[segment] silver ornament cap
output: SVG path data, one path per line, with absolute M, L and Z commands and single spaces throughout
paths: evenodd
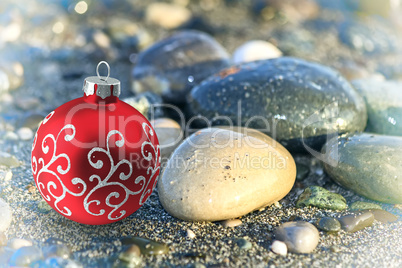
M 106 61 L 102 61 L 97 64 L 96 70 L 97 76 L 87 77 L 84 82 L 83 89 L 86 96 L 95 94 L 101 98 L 104 99 L 110 96 L 114 96 L 119 97 L 120 93 L 120 81 L 114 78 L 109 77 L 110 73 L 110 66 Z M 108 71 L 107 76 L 99 76 L 99 68 L 101 64 L 105 64 Z

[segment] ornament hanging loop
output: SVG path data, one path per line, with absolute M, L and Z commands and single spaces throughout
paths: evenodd
M 103 80 L 104 80 L 106 83 L 110 75 L 110 68 L 109 64 L 105 61 L 100 61 L 97 66 L 96 68 L 96 72 L 99 79 Z M 99 73 L 99 68 L 101 64 L 105 64 L 106 65 L 108 70 L 107 77 L 104 79 L 102 79 L 102 78 Z

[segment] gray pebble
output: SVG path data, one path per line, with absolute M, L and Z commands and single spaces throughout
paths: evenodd
M 242 223 L 243 222 L 239 219 L 231 219 L 227 220 L 221 221 L 218 223 L 221 224 L 223 227 L 228 228 L 233 228 L 237 226 L 240 226 Z
M 374 221 L 374 217 L 373 213 L 369 212 L 365 212 L 361 214 L 354 214 L 343 216 L 339 218 L 339 222 L 341 223 L 342 229 L 348 232 L 355 232 L 364 229 L 364 228 L 372 225 Z
M 298 253 L 310 253 L 315 249 L 318 244 L 319 238 L 319 233 L 317 229 L 311 224 L 307 222 L 297 221 L 299 222 L 288 222 L 283 224 L 277 228 L 274 232 L 275 236 L 277 240 L 282 241 L 287 245 L 289 252 Z
M 337 219 L 329 217 L 324 217 L 320 219 L 318 223 L 318 228 L 321 230 L 331 233 L 335 233 L 341 230 L 341 225 L 339 221 Z
M 3 232 L 7 230 L 11 223 L 12 219 L 12 213 L 11 209 L 9 205 L 6 201 L 1 198 L 0 199 L 0 232 Z

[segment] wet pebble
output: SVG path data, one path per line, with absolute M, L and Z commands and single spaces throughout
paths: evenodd
M 141 255 L 141 251 L 139 246 L 135 245 L 128 245 L 130 246 L 126 246 L 124 250 L 119 254 L 118 259 L 123 262 L 127 264 L 128 264 L 129 267 L 136 267 L 140 265 L 142 261 Z
M 191 17 L 191 11 L 185 7 L 181 5 L 168 3 L 156 2 L 158 3 L 153 3 L 148 5 L 146 11 L 146 19 L 147 21 L 155 24 L 167 29 L 171 29 L 176 28 L 181 25 L 188 21 Z
M 141 252 L 141 254 L 146 255 L 157 255 L 166 254 L 169 252 L 169 248 L 166 244 L 158 242 L 155 241 L 150 239 L 139 237 L 127 237 L 122 239 L 122 244 L 125 245 L 134 245 L 138 246 Z
M 283 198 L 291 189 L 295 181 L 296 171 L 294 160 L 287 150 L 266 135 L 256 130 L 244 128 L 237 129 L 211 128 L 198 131 L 185 140 L 173 153 L 161 178 L 158 183 L 158 192 L 160 201 L 167 212 L 173 216 L 184 220 L 197 221 L 217 221 L 236 218 L 269 205 Z M 253 159 L 253 164 L 240 164 L 248 159 Z
M 382 202 L 398 204 L 402 202 L 401 188 L 402 182 L 402 153 L 402 137 L 377 135 L 366 133 L 350 136 L 343 136 L 338 140 L 329 142 L 323 149 L 326 153 L 327 158 L 324 163 L 326 171 L 331 178 L 346 188 L 370 199 Z M 337 166 L 326 164 L 329 162 L 338 162 Z
M 331 217 L 322 217 L 318 222 L 317 227 L 321 230 L 325 231 L 329 233 L 335 233 L 340 231 L 341 230 L 341 226 L 340 222 L 336 219 Z
M 314 149 L 320 149 L 325 142 L 327 135 L 349 132 L 361 131 L 365 128 L 367 115 L 365 103 L 363 99 L 349 83 L 336 72 L 325 66 L 295 58 L 282 57 L 274 59 L 247 63 L 226 69 L 206 79 L 200 84 L 192 89 L 189 99 L 187 112 L 189 117 L 201 116 L 201 118 L 194 120 L 193 124 L 199 127 L 206 126 L 205 118 L 213 125 L 222 125 L 239 124 L 254 128 L 274 136 L 290 151 L 299 152 L 311 151 L 317 153 Z M 319 110 L 319 115 L 313 116 Z M 329 123 L 334 121 L 338 122 L 335 124 Z M 334 111 L 338 111 L 335 116 Z
M 4 199 L 0 198 L 0 232 L 3 232 L 7 230 L 11 223 L 12 219 L 12 213 L 11 209 L 9 205 Z
M 366 202 L 360 201 L 356 201 L 349 206 L 350 210 L 364 210 L 373 209 L 377 209 L 381 210 L 382 209 L 380 205 L 373 203 Z
M 223 227 L 228 228 L 233 228 L 241 225 L 242 223 L 243 222 L 239 219 L 230 219 L 226 220 L 219 222 Z
M 21 266 L 19 267 L 29 266 L 43 259 L 42 253 L 38 247 L 34 246 L 28 246 L 17 249 L 11 257 L 9 261 L 9 265 L 12 266 Z
M 180 31 L 167 38 L 160 41 L 138 54 L 138 57 L 132 73 L 133 77 L 133 92 L 138 93 L 148 91 L 152 91 L 162 95 L 166 101 L 174 103 L 185 103 L 186 96 L 192 87 L 200 82 L 205 78 L 215 73 L 229 65 L 229 55 L 221 45 L 209 35 L 198 31 Z
M 374 221 L 374 217 L 373 213 L 369 212 L 364 212 L 360 214 L 352 214 L 343 216 L 338 219 L 341 224 L 342 229 L 348 232 L 356 232 L 372 225 Z
M 324 188 L 317 186 L 311 186 L 306 188 L 303 192 L 298 198 L 296 205 L 298 207 L 313 206 L 324 209 L 340 210 L 344 210 L 348 207 L 345 199 L 342 195 L 335 193 L 329 191 Z
M 272 252 L 273 252 L 278 255 L 285 256 L 287 255 L 287 246 L 284 242 L 277 240 L 276 240 L 272 243 L 271 248 Z
M 150 120 L 153 119 L 158 118 L 163 116 L 162 104 L 162 100 L 160 96 L 152 92 L 145 92 L 132 97 L 128 97 L 121 100 L 127 103 L 136 109 L 142 114 Z
M 401 92 L 402 82 L 394 81 L 380 81 L 376 79 L 368 79 L 364 80 L 354 81 L 353 84 L 360 94 L 363 96 L 366 103 L 368 114 L 367 132 L 371 132 L 381 134 L 402 136 L 402 96 Z
M 26 239 L 20 238 L 13 238 L 9 240 L 7 246 L 12 249 L 16 249 L 15 250 L 19 249 L 23 247 L 28 247 L 32 246 L 32 241 Z
M 285 243 L 287 247 L 289 252 L 298 253 L 309 253 L 313 251 L 317 247 L 319 239 L 319 233 L 317 229 L 311 224 L 307 222 L 298 221 L 296 222 L 287 222 L 275 229 L 274 233 L 276 239 Z
M 23 127 L 17 130 L 17 134 L 21 140 L 26 141 L 30 140 L 32 139 L 34 135 L 33 131 L 29 128 L 25 127 Z
M 239 238 L 235 240 L 236 243 L 239 248 L 243 250 L 248 250 L 252 248 L 252 244 L 251 243 L 248 239 L 243 237 L 244 238 Z
M 395 215 L 387 211 L 380 209 L 372 209 L 368 210 L 374 215 L 375 220 L 379 221 L 383 223 L 387 223 L 396 222 L 398 219 L 399 218 Z
M 232 57 L 235 64 L 246 62 L 275 58 L 282 56 L 282 52 L 276 47 L 271 43 L 266 41 L 260 40 L 253 40 L 247 42 L 239 47 L 235 50 Z
M 0 165 L 2 165 L 8 167 L 17 167 L 21 165 L 21 163 L 15 156 L 5 152 L 1 152 L 0 150 Z
M 169 118 L 159 118 L 155 120 L 151 120 L 151 123 L 157 135 L 160 147 L 161 147 L 161 154 L 162 158 L 167 160 L 176 147 L 180 144 L 183 138 L 184 134 L 179 124 L 175 121 Z
M 187 229 L 186 234 L 187 232 L 187 237 L 191 239 L 194 239 L 196 236 L 194 232 L 195 231 L 190 230 L 192 229 Z

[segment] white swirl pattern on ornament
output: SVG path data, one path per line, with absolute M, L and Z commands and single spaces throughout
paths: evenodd
M 115 146 L 122 147 L 125 143 L 124 136 L 118 130 L 112 130 L 108 133 L 106 142 L 107 146 L 107 150 L 99 147 L 93 148 L 88 154 L 88 160 L 92 167 L 100 170 L 104 165 L 103 161 L 99 160 L 95 162 L 92 159 L 94 152 L 101 152 L 107 155 L 111 166 L 108 175 L 102 180 L 99 175 L 94 174 L 88 179 L 92 182 L 96 179 L 98 183 L 87 195 L 84 200 L 84 207 L 87 212 L 92 215 L 97 216 L 103 215 L 106 211 L 104 209 L 100 209 L 98 213 L 92 212 L 89 205 L 94 204 L 98 207 L 103 203 L 98 199 L 90 200 L 91 196 L 100 188 L 112 186 L 117 186 L 124 190 L 124 199 L 117 204 L 111 204 L 111 197 L 116 199 L 120 197 L 120 193 L 116 191 L 109 193 L 105 199 L 105 202 L 108 207 L 113 208 L 111 212 L 107 215 L 109 220 L 117 220 L 123 217 L 127 212 L 124 210 L 118 211 L 122 206 L 126 203 L 130 195 L 137 195 L 142 192 L 139 203 L 141 205 L 145 202 L 147 193 L 151 193 L 156 184 L 156 179 L 152 189 L 148 189 L 149 184 L 159 169 L 158 162 L 160 162 L 159 151 L 160 151 L 159 144 L 156 149 L 151 142 L 148 133 L 152 136 L 154 135 L 150 126 L 144 122 L 142 126 L 145 133 L 149 141 L 144 141 L 141 147 L 141 152 L 144 158 L 148 161 L 152 161 L 153 157 L 152 153 L 144 149 L 146 145 L 150 145 L 153 150 L 156 160 L 153 167 L 149 167 L 146 173 L 151 175 L 148 180 L 142 175 L 138 176 L 134 181 L 135 185 L 139 185 L 142 187 L 137 191 L 132 191 L 123 184 L 119 182 L 108 182 L 111 177 L 122 164 L 126 165 L 130 168 L 128 174 L 121 172 L 119 175 L 120 180 L 127 180 L 131 176 L 133 169 L 131 163 L 125 159 L 121 160 L 115 165 L 110 152 L 109 141 L 113 135 L 119 135 L 120 139 L 115 142 Z M 115 216 L 114 215 L 117 210 L 119 214 Z
M 36 183 L 41 194 L 47 201 L 51 201 L 51 197 L 55 198 L 54 207 L 61 213 L 67 216 L 71 216 L 72 214 L 71 210 L 67 207 L 59 208 L 58 203 L 64 199 L 67 193 L 76 196 L 81 196 L 86 192 L 87 186 L 85 182 L 80 178 L 76 177 L 71 180 L 72 185 L 82 184 L 82 190 L 78 193 L 71 190 L 67 187 L 65 185 L 59 175 L 64 175 L 68 173 L 71 168 L 71 164 L 69 156 L 66 153 L 56 154 L 57 148 L 57 143 L 62 132 L 68 129 L 72 130 L 72 134 L 64 134 L 64 141 L 70 142 L 75 137 L 76 131 L 75 127 L 70 124 L 66 124 L 59 132 L 56 138 L 51 134 L 46 135 L 42 141 L 41 149 L 44 154 L 49 154 L 51 145 L 53 147 L 51 160 L 46 164 L 44 163 L 44 159 L 39 157 L 38 161 L 35 156 L 32 159 L 32 170 L 34 175 L 36 175 Z M 56 171 L 51 170 L 50 167 L 59 159 L 64 159 L 67 163 L 65 169 L 61 164 L 57 166 Z M 43 173 L 46 173 L 53 176 L 56 180 L 47 180 L 44 184 L 41 179 Z M 54 191 L 60 191 L 60 187 L 62 192 L 59 196 Z M 39 164 L 43 164 L 39 171 L 37 171 Z M 48 194 L 44 194 L 43 191 L 46 187 Z M 43 124 L 45 124 L 50 117 L 45 121 L 44 119 Z

